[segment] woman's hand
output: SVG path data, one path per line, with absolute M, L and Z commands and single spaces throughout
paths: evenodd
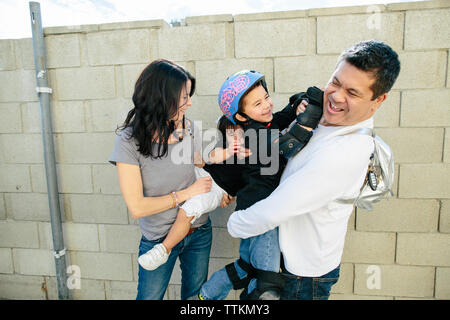
M 196 180 L 193 184 L 186 189 L 189 198 L 191 198 L 199 194 L 206 193 L 207 193 L 211 190 L 212 182 L 212 178 L 210 177 L 201 177 Z

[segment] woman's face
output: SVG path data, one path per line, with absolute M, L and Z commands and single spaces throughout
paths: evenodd
M 178 110 L 177 115 L 174 116 L 171 120 L 177 121 L 181 121 L 182 120 L 186 110 L 192 105 L 192 101 L 190 95 L 192 82 L 189 79 L 182 88 L 180 94 L 178 106 Z

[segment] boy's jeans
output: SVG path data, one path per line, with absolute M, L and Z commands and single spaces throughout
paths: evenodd
M 212 233 L 211 222 L 208 218 L 207 222 L 185 238 L 173 248 L 166 263 L 152 271 L 145 270 L 139 265 L 137 300 L 161 300 L 164 296 L 177 258 L 179 257 L 180 261 L 180 267 L 182 272 L 181 279 L 181 299 L 183 300 L 198 294 L 203 283 L 207 280 L 209 259 L 212 240 Z M 162 242 L 164 238 L 153 241 L 149 241 L 144 237 L 142 237 L 139 248 L 139 256 L 151 249 L 157 244 Z
M 244 261 L 248 262 L 255 268 L 268 271 L 279 272 L 280 268 L 280 251 L 278 237 L 278 227 L 261 235 L 241 240 L 239 252 L 241 257 Z M 221 300 L 226 298 L 233 286 L 224 267 L 214 273 L 211 277 L 202 287 L 200 292 L 205 299 L 210 300 Z M 235 261 L 234 264 L 239 277 L 243 278 L 248 274 Z M 256 287 L 257 279 L 252 279 L 248 286 L 248 293 L 251 293 Z

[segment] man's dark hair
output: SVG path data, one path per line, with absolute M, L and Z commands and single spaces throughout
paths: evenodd
M 342 53 L 338 60 L 338 65 L 344 60 L 360 70 L 371 73 L 375 79 L 375 81 L 371 87 L 373 93 L 372 100 L 376 99 L 379 96 L 390 91 L 398 76 L 400 71 L 400 62 L 397 53 L 388 45 L 382 42 L 374 40 L 367 41 L 363 41 L 356 44 Z

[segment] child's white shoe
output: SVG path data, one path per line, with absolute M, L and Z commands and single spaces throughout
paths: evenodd
M 144 269 L 149 270 L 154 270 L 167 261 L 169 256 L 166 249 L 162 243 L 155 245 L 152 249 L 147 252 L 139 257 L 138 260 L 139 263 Z

